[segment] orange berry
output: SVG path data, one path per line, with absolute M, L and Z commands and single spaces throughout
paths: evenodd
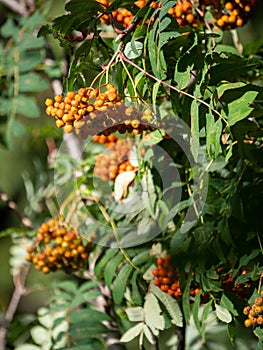
M 64 130 L 66 133 L 70 133 L 72 131 L 73 127 L 71 124 L 67 124 L 66 126 L 65 124 Z
M 252 321 L 250 319 L 246 319 L 244 322 L 245 327 L 249 328 L 250 327 L 252 326 Z
M 163 264 L 164 259 L 162 258 L 158 258 L 157 260 L 157 264 L 158 266 L 162 266 Z
M 229 11 L 231 11 L 233 8 L 233 4 L 231 2 L 227 2 L 225 5 L 225 9 Z
M 172 296 L 174 295 L 174 291 L 170 289 L 168 289 L 167 293 Z
M 263 304 L 263 298 L 261 297 L 257 297 L 259 298 L 255 298 L 254 303 L 256 306 L 262 306 Z
M 186 21 L 191 24 L 192 23 L 194 22 L 195 18 L 193 14 L 191 13 L 190 13 L 186 15 Z
M 75 93 L 72 91 L 70 91 L 67 93 L 67 97 L 71 100 L 73 100 L 75 96 Z
M 162 291 L 167 292 L 168 292 L 169 288 L 169 286 L 167 285 L 161 285 L 160 288 Z
M 48 97 L 45 101 L 45 104 L 48 108 L 48 106 L 52 106 L 53 104 L 53 100 L 49 98 Z
M 58 119 L 57 121 L 56 119 L 56 126 L 59 128 L 61 128 L 65 126 L 65 124 L 62 120 Z
M 241 27 L 244 23 L 242 18 L 238 18 L 236 21 L 236 25 L 237 27 Z
M 62 95 L 56 95 L 54 99 L 55 99 L 55 101 L 60 103 L 60 101 L 61 103 L 63 98 Z

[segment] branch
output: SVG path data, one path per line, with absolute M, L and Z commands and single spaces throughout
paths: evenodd
M 178 327 L 176 328 L 177 338 L 177 350 L 185 350 L 185 325 L 184 323 L 183 327 Z
M 19 2 L 15 0 L 0 0 L 0 4 L 1 3 L 8 8 L 19 15 L 24 16 L 28 16 L 29 13 L 26 7 L 26 4 L 22 2 Z
M 0 190 L 0 198 L 3 202 L 7 203 L 8 207 L 14 211 L 16 215 L 21 221 L 21 222 L 26 228 L 31 229 L 33 228 L 33 224 L 30 219 L 26 217 L 24 213 L 20 211 L 20 210 L 15 202 L 9 198 L 7 194 Z
M 28 263 L 21 266 L 19 273 L 13 277 L 15 288 L 8 306 L 4 319 L 3 323 L 0 328 L 0 349 L 2 350 L 6 349 L 6 342 L 8 331 L 10 327 L 10 325 L 13 319 L 22 296 L 26 294 L 25 282 L 29 272 L 30 266 Z

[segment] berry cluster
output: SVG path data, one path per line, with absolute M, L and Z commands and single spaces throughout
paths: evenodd
M 256 0 L 228 0 L 216 13 L 216 24 L 223 29 L 229 30 L 238 27 L 240 27 L 246 24 L 251 15 L 251 13 L 256 4 Z
M 148 109 L 140 110 L 132 106 L 127 107 L 118 94 L 116 88 L 111 83 L 96 89 L 88 88 L 80 88 L 77 93 L 71 91 L 64 97 L 61 95 L 55 96 L 54 100 L 49 98 L 45 100 L 47 114 L 56 118 L 56 125 L 60 128 L 64 128 L 65 132 L 71 132 L 74 128 L 76 133 L 85 138 L 90 135 L 95 135 L 100 134 L 107 136 L 117 131 L 122 134 L 126 132 L 136 135 L 140 134 L 144 131 L 152 131 L 161 126 L 162 124 L 154 124 L 152 111 Z M 103 87 L 105 91 L 102 91 Z
M 120 8 L 111 13 L 113 21 L 118 24 L 124 28 L 126 28 L 130 25 L 132 21 L 134 16 L 133 15 L 128 9 L 124 8 Z M 107 26 L 111 22 L 109 14 L 105 14 L 99 18 L 102 24 L 107 24 Z M 137 9 L 143 8 L 146 4 L 147 0 L 140 0 L 133 3 L 139 8 Z M 103 6 L 106 10 L 109 6 L 112 3 L 108 0 L 99 0 L 99 1 Z M 150 5 L 155 8 L 159 6 L 154 2 Z
M 56 118 L 56 124 L 58 128 L 64 128 L 64 132 L 71 132 L 73 128 L 78 129 L 82 127 L 85 123 L 81 120 L 97 111 L 104 110 L 109 106 L 115 106 L 123 102 L 117 94 L 117 89 L 111 84 L 107 84 L 105 93 L 98 89 L 86 88 L 80 88 L 77 93 L 69 91 L 64 98 L 60 95 L 55 96 L 54 100 L 48 97 L 45 102 L 47 114 Z
M 36 269 L 42 271 L 43 273 L 47 273 L 61 269 L 68 273 L 83 268 L 87 265 L 89 254 L 92 248 L 90 242 L 85 245 L 81 237 L 74 231 L 68 229 L 65 224 L 57 223 L 53 217 L 47 223 L 43 223 L 38 229 L 35 241 L 33 245 L 27 248 L 27 253 L 26 260 L 33 263 Z
M 249 317 L 245 319 L 244 324 L 247 327 L 263 327 L 263 291 L 262 289 L 260 296 L 256 297 L 253 302 L 253 306 L 248 305 L 244 307 L 243 312 L 243 314 Z
M 126 171 L 133 171 L 136 169 L 132 165 L 129 160 L 129 156 L 131 148 L 130 143 L 128 139 L 124 140 L 117 138 L 117 139 L 112 146 L 108 147 L 108 151 L 101 154 L 97 157 L 95 166 L 94 170 L 94 174 L 100 177 L 104 181 L 110 180 L 114 180 L 120 174 Z
M 216 0 L 202 0 L 198 1 L 184 0 L 178 0 L 175 6 L 169 9 L 168 13 L 176 19 L 180 27 L 188 26 L 195 27 L 205 23 L 204 20 L 205 14 L 208 10 L 215 18 L 214 22 L 220 27 L 225 30 L 227 30 L 242 26 L 247 22 L 256 3 L 256 0 L 228 0 L 224 1 Z M 125 28 L 131 24 L 134 15 L 127 9 L 123 8 L 120 8 L 110 14 L 115 22 Z M 103 24 L 110 24 L 110 17 L 108 14 L 104 14 L 100 19 Z M 145 0 L 141 0 L 134 3 L 139 9 L 145 6 L 146 2 Z M 107 0 L 99 0 L 106 10 L 111 3 Z M 154 9 L 162 5 L 152 1 L 151 5 Z
M 179 272 L 172 264 L 170 255 L 167 255 L 163 258 L 157 258 L 157 268 L 152 271 L 153 276 L 155 277 L 154 284 L 160 288 L 163 291 L 174 297 L 178 297 L 182 296 L 182 292 L 180 288 L 179 278 L 180 280 Z M 193 281 L 190 291 L 190 295 L 193 296 L 197 295 L 201 290 L 199 284 Z
M 102 144 L 103 144 L 108 148 L 109 148 L 115 144 L 119 138 L 113 134 L 106 136 L 102 134 L 101 135 L 97 135 L 93 136 L 92 141 L 95 142 Z
M 169 9 L 168 13 L 173 16 L 176 20 L 180 27 L 189 26 L 195 27 L 199 26 L 200 22 L 199 16 L 193 7 L 193 3 L 189 0 L 182 0 L 177 2 L 176 6 L 173 7 Z

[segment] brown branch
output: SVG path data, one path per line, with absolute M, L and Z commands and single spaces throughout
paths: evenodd
M 16 312 L 18 306 L 21 299 L 26 293 L 25 283 L 29 272 L 30 266 L 31 265 L 27 263 L 22 266 L 21 267 L 19 273 L 14 276 L 13 279 L 14 284 L 15 288 L 8 306 L 7 310 L 5 314 L 3 323 L 0 327 L 0 350 L 4 350 L 6 349 L 6 345 L 7 335 L 12 321 Z
M 23 3 L 15 0 L 0 0 L 0 4 L 1 3 L 5 6 L 11 10 L 15 13 L 22 16 L 28 16 L 29 12 L 26 7 L 26 4 Z
M 1 190 L 0 191 L 0 200 L 1 200 L 7 204 L 9 208 L 13 210 L 18 218 L 22 221 L 21 222 L 26 228 L 31 229 L 33 228 L 33 224 L 31 220 L 27 217 L 25 216 L 23 212 L 21 212 L 17 205 L 14 201 L 10 199 L 6 193 Z

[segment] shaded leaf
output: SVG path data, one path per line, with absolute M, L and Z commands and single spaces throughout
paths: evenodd
M 132 271 L 133 267 L 129 264 L 127 263 L 122 267 L 113 283 L 112 289 L 113 293 L 113 298 L 116 304 L 120 304 L 122 301 L 126 288 L 127 282 Z
M 245 118 L 251 113 L 253 109 L 250 105 L 255 99 L 259 92 L 255 91 L 248 91 L 240 98 L 228 104 L 227 107 L 228 111 L 227 112 L 223 111 L 225 116 L 226 117 L 228 121 L 230 126 L 234 125 L 236 123 L 241 120 Z

